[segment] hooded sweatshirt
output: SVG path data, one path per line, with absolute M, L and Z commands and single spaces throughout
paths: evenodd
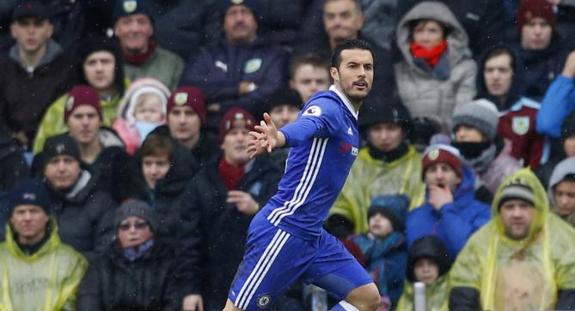
M 449 305 L 451 310 L 568 310 L 572 310 L 575 303 L 573 296 L 575 289 L 575 275 L 573 268 L 575 261 L 575 229 L 550 212 L 545 190 L 530 169 L 523 169 L 505 179 L 497 191 L 492 207 L 493 219 L 472 236 L 458 257 L 450 273 L 450 284 L 452 288 Z M 519 241 L 507 238 L 499 207 L 502 192 L 506 185 L 519 180 L 533 190 L 535 215 L 526 238 Z
M 399 94 L 403 102 L 409 110 L 413 119 L 423 117 L 432 118 L 440 124 L 445 132 L 449 132 L 451 116 L 456 105 L 470 101 L 475 95 L 475 85 L 476 65 L 471 56 L 471 52 L 468 47 L 468 37 L 464 30 L 447 6 L 438 2 L 422 2 L 410 10 L 401 20 L 396 30 L 397 44 L 403 56 L 403 60 L 395 65 L 395 76 Z M 410 24 L 419 19 L 428 19 L 438 21 L 448 28 L 446 39 L 448 43 L 447 50 L 433 70 L 419 63 L 412 55 L 410 51 Z
M 558 213 L 555 200 L 554 189 L 557 185 L 563 181 L 567 175 L 575 175 L 575 158 L 570 157 L 563 160 L 556 165 L 551 175 L 548 188 L 548 193 L 549 199 L 552 205 L 552 210 L 556 213 Z M 572 213 L 563 218 L 571 224 L 575 226 L 575 213 Z

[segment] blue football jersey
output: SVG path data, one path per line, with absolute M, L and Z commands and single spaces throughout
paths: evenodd
M 329 210 L 339 194 L 343 186 L 358 152 L 360 140 L 357 125 L 357 113 L 347 98 L 335 86 L 331 86 L 329 91 L 320 92 L 313 96 L 305 105 L 296 121 L 285 126 L 280 131 L 286 136 L 286 145 L 291 148 L 287 161 L 285 173 L 278 186 L 278 191 L 261 211 L 273 225 L 293 234 L 306 238 L 318 237 Z

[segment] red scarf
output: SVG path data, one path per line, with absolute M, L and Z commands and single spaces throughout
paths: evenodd
M 133 54 L 123 53 L 124 61 L 129 64 L 136 66 L 140 66 L 144 64 L 152 55 L 154 53 L 156 46 L 156 42 L 155 44 L 154 40 L 149 40 L 148 47 L 147 51 L 141 54 Z
M 233 190 L 237 188 L 245 173 L 244 165 L 236 166 L 230 164 L 226 161 L 224 157 L 222 157 L 219 162 L 218 167 L 218 172 L 221 179 L 225 185 L 227 190 Z
M 446 40 L 440 41 L 440 43 L 433 47 L 428 49 L 414 42 L 410 46 L 410 51 L 414 58 L 423 59 L 431 68 L 435 67 L 448 47 L 448 44 Z

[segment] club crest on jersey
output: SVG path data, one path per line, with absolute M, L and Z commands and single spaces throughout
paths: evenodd
M 314 116 L 318 117 L 320 116 L 322 112 L 320 107 L 318 106 L 312 106 L 305 110 L 306 111 L 302 114 L 305 116 L 306 115 L 310 116 Z
M 256 58 L 249 60 L 246 64 L 244 69 L 244 73 L 249 74 L 258 71 L 261 67 L 262 63 L 262 59 L 258 58 Z
M 262 295 L 264 296 L 260 296 L 257 300 L 257 307 L 261 309 L 264 309 L 268 307 L 271 301 L 271 296 L 267 295 Z
M 512 118 L 512 129 L 514 133 L 521 136 L 526 134 L 527 133 L 529 129 L 530 121 L 528 116 L 517 116 Z

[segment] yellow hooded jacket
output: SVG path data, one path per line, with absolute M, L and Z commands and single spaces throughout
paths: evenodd
M 6 241 L 0 244 L 0 311 L 39 311 L 76 310 L 76 293 L 82 278 L 87 269 L 88 264 L 85 258 L 69 246 L 61 243 L 58 233 L 56 222 L 52 219 L 50 223 L 51 228 L 50 237 L 38 251 L 31 255 L 26 255 L 15 242 L 11 227 L 7 225 Z
M 368 229 L 367 218 L 367 211 L 373 198 L 380 195 L 391 194 L 403 194 L 410 198 L 410 209 L 422 205 L 425 191 L 425 187 L 421 179 L 421 157 L 413 147 L 409 145 L 407 153 L 397 160 L 387 163 L 371 157 L 367 147 L 361 149 L 341 192 L 330 211 L 330 215 L 337 214 L 351 221 L 354 225 L 356 234 L 366 233 Z
M 460 301 L 466 297 L 463 292 L 476 291 L 480 305 L 475 309 L 488 310 L 545 310 L 554 309 L 557 302 L 558 290 L 575 289 L 575 230 L 568 224 L 550 212 L 545 190 L 531 170 L 527 168 L 519 171 L 505 179 L 496 192 L 492 207 L 492 219 L 471 237 L 457 259 L 450 273 L 450 285 L 452 289 L 450 297 L 450 308 L 468 305 L 469 301 Z M 527 238 L 521 241 L 512 240 L 504 234 L 504 227 L 498 208 L 503 188 L 512 182 L 518 180 L 528 185 L 533 190 L 536 213 Z

